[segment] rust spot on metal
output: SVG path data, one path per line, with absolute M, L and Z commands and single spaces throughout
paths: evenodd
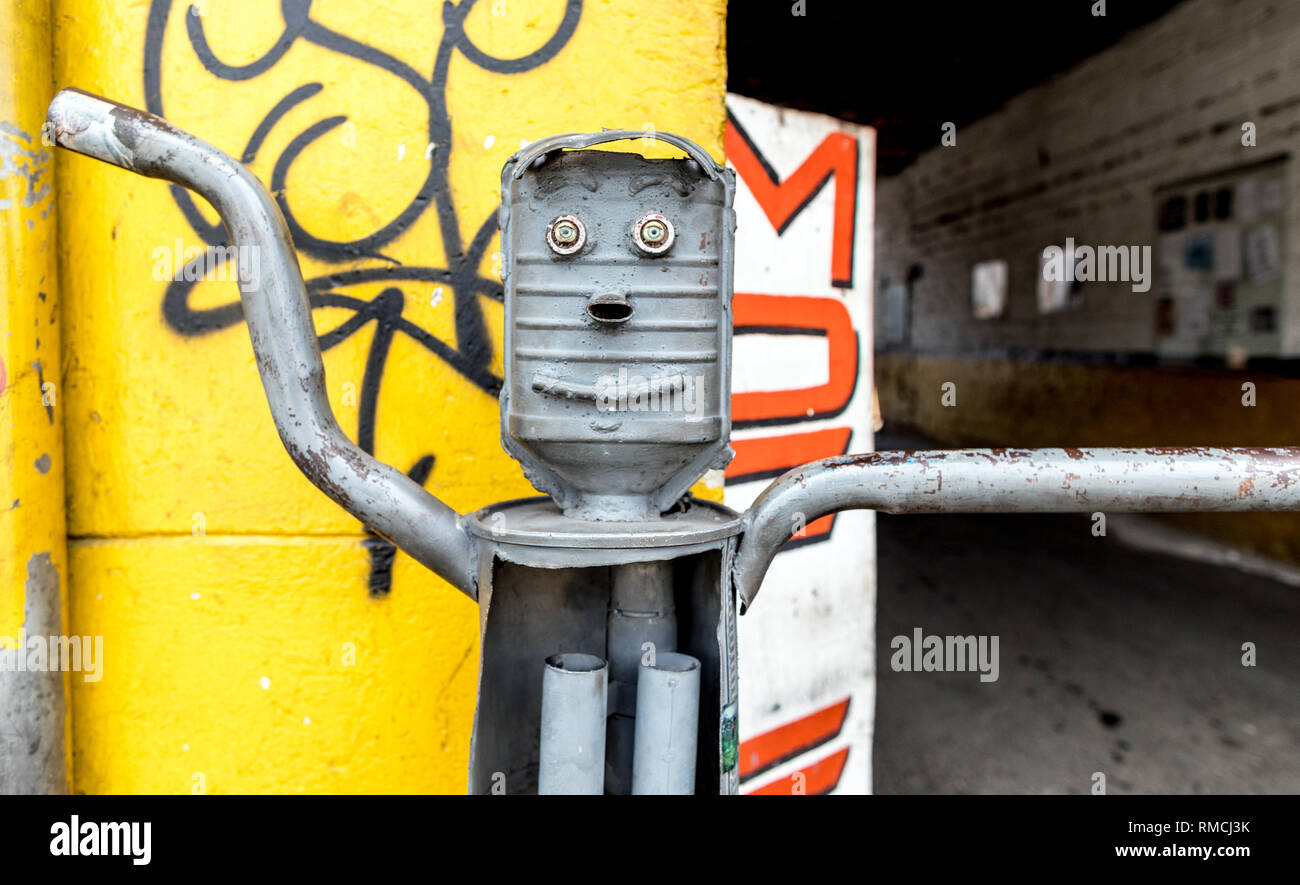
M 315 485 L 330 498 L 348 510 L 352 500 L 346 488 L 332 478 L 329 461 L 328 451 L 309 448 L 304 449 L 286 442 L 286 448 L 292 459 Z
M 1064 448 L 1063 450 L 1068 457 L 1073 460 L 1080 460 L 1084 459 L 1085 455 L 1080 449 L 1074 448 Z
M 146 138 L 157 133 L 162 132 L 176 137 L 187 138 L 186 134 L 163 119 L 130 107 L 116 106 L 110 110 L 109 114 L 113 121 L 113 133 L 125 146 L 134 152 L 139 145 L 142 136 Z

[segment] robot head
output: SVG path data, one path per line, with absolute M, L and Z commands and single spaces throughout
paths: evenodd
M 613 131 L 544 139 L 515 155 L 503 169 L 501 219 L 506 310 L 505 383 L 501 396 L 503 445 L 538 489 L 550 494 L 567 515 L 584 519 L 629 521 L 653 519 L 672 507 L 707 468 L 725 466 L 730 457 L 729 420 L 734 173 L 718 165 L 694 143 L 668 134 Z M 651 138 L 667 142 L 687 152 L 682 159 L 652 159 L 633 153 L 581 150 L 602 142 Z

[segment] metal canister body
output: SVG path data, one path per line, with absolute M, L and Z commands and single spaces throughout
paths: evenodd
M 533 498 L 493 505 L 466 517 L 466 527 L 478 544 L 478 580 L 481 632 L 477 703 L 470 757 L 469 792 L 532 793 L 551 788 L 550 775 L 542 776 L 549 760 L 581 757 L 596 743 L 590 715 L 577 713 L 571 727 L 587 737 L 561 737 L 558 723 L 548 729 L 543 677 L 552 655 L 574 651 L 596 656 L 608 648 L 611 656 L 626 661 L 630 649 L 610 633 L 611 607 L 626 603 L 627 594 L 618 587 L 621 571 L 671 571 L 671 609 L 676 626 L 672 645 L 698 662 L 695 724 L 684 724 L 682 704 L 651 703 L 680 728 L 695 728 L 693 741 L 678 731 L 665 747 L 661 739 L 651 749 L 661 774 L 672 774 L 673 790 L 698 793 L 736 793 L 738 786 L 737 708 L 738 694 L 735 594 L 728 578 L 741 525 L 739 515 L 719 504 L 694 499 L 681 510 L 651 522 L 583 521 L 564 516 L 549 498 Z M 636 680 L 618 685 L 611 659 L 607 714 L 636 712 L 634 727 L 641 714 Z M 633 759 L 628 755 L 626 772 L 605 767 L 604 790 L 608 793 L 631 792 Z M 695 753 L 688 789 L 685 768 L 672 764 L 665 773 L 662 761 Z M 663 716 L 650 718 L 662 737 Z M 655 648 L 653 661 L 673 655 Z
M 697 159 L 650 159 L 631 153 L 562 150 L 578 138 L 603 142 L 604 136 L 554 138 L 521 153 L 505 167 L 502 214 L 506 311 L 505 388 L 501 397 L 503 446 L 522 463 L 532 484 L 553 497 L 569 517 L 598 520 L 653 519 L 670 508 L 707 469 L 729 461 L 733 195 L 733 176 L 700 152 Z

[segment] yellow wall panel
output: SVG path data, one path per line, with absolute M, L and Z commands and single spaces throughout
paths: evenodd
M 47 635 L 62 633 L 67 587 L 65 541 L 63 410 L 66 403 L 60 363 L 61 307 L 59 300 L 53 150 L 42 143 L 40 132 L 51 91 L 51 22 L 47 4 L 0 0 L 0 201 L 0 407 L 0 649 L 15 649 L 22 635 Z M 0 707 L 10 718 L 0 729 L 0 793 L 63 791 L 66 787 L 65 709 L 62 677 L 57 673 L 0 673 Z
M 0 5 L 0 44 L 7 48 L 0 65 L 0 277 L 3 306 L 0 310 L 0 474 L 0 635 L 13 636 L 22 625 L 28 562 L 32 555 L 50 554 L 63 572 L 63 455 L 59 405 L 60 351 L 52 150 L 41 143 L 40 130 L 49 96 L 49 21 L 47 11 L 8 1 Z
M 461 792 L 464 788 L 477 669 L 477 614 L 473 605 L 408 558 L 399 560 L 393 578 L 398 590 L 386 599 L 371 599 L 363 590 L 369 562 L 353 539 L 340 537 L 208 536 L 73 542 L 70 551 L 74 599 L 71 615 L 78 634 L 103 637 L 102 671 L 71 674 L 77 789 L 84 792 L 219 793 L 252 792 Z

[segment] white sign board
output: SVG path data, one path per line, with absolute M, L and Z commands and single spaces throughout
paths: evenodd
M 725 501 L 732 508 L 744 510 L 772 479 L 796 465 L 821 458 L 872 449 L 871 330 L 874 130 L 822 116 L 790 111 L 729 94 L 726 152 L 738 176 L 732 403 L 734 460 L 726 472 Z M 875 514 L 852 510 L 802 526 L 774 561 L 755 606 L 739 620 L 741 793 L 870 793 L 874 693 Z

